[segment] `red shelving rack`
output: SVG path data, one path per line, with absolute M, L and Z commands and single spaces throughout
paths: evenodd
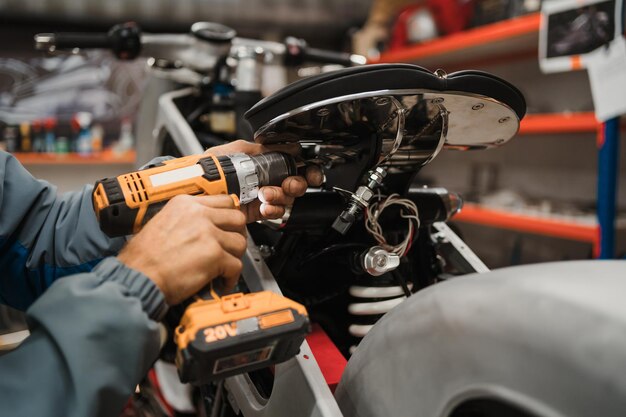
M 581 222 L 569 221 L 552 218 L 548 216 L 543 217 L 516 213 L 500 209 L 487 208 L 476 204 L 469 204 L 464 205 L 463 210 L 452 218 L 456 221 L 477 224 L 492 227 L 559 238 L 584 242 L 592 244 L 594 252 L 597 256 L 599 249 L 600 235 L 599 226 L 596 224 L 585 224 Z
M 104 151 L 104 152 L 87 156 L 80 155 L 75 153 L 61 154 L 32 153 L 22 152 L 12 153 L 23 165 L 100 165 L 123 164 L 134 164 L 136 159 L 135 151 L 129 151 L 119 156 L 111 151 Z
M 527 114 L 521 122 L 519 134 L 525 135 L 530 134 L 578 133 L 591 132 L 596 132 L 600 129 L 602 125 L 595 117 L 594 113 L 590 112 L 582 112 L 579 113 L 543 114 Z
M 411 62 L 429 68 L 445 66 L 448 70 L 462 63 L 465 66 L 497 62 L 507 60 L 537 56 L 538 44 L 538 33 L 540 22 L 540 17 L 539 13 L 532 14 L 480 27 L 457 33 L 441 38 L 381 54 L 378 59 L 369 61 L 373 63 L 398 62 Z

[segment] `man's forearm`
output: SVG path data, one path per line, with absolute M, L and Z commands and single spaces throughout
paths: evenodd
M 109 416 L 118 414 L 138 383 L 156 358 L 159 350 L 159 333 L 156 321 L 164 315 L 167 307 L 160 291 L 147 277 L 122 265 L 114 258 L 109 258 L 95 268 L 94 272 L 68 277 L 55 283 L 27 312 L 32 334 L 17 350 L 0 357 L 0 416 L 67 416 Z
M 0 151 L 0 272 L 0 302 L 24 310 L 58 278 L 82 272 L 88 272 L 103 258 L 117 253 L 125 242 L 123 238 L 110 239 L 100 231 L 91 205 L 91 187 L 86 187 L 80 192 L 67 194 L 57 198 L 55 187 L 45 182 L 36 180 L 9 154 Z

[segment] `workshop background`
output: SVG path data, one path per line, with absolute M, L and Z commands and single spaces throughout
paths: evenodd
M 426 1 L 290 0 L 225 1 L 221 0 L 0 0 L 0 117 L 0 146 L 16 155 L 34 176 L 54 183 L 62 193 L 104 177 L 120 174 L 146 162 L 138 160 L 134 151 L 136 114 L 147 78 L 145 61 L 119 62 L 109 52 L 93 51 L 49 56 L 33 49 L 34 33 L 62 31 L 102 32 L 119 22 L 135 21 L 147 32 L 186 32 L 194 21 L 215 21 L 235 28 L 240 36 L 279 41 L 288 36 L 300 37 L 316 47 L 367 54 L 371 62 L 406 62 L 450 72 L 462 69 L 481 69 L 494 73 L 519 87 L 527 99 L 528 113 L 516 138 L 501 148 L 479 152 L 445 151 L 420 172 L 418 180 L 423 184 L 443 186 L 461 194 L 467 203 L 453 223 L 467 243 L 491 267 L 570 259 L 583 259 L 599 257 L 598 197 L 609 182 L 617 180 L 616 222 L 604 224 L 604 234 L 615 231 L 614 257 L 626 257 L 626 148 L 623 123 L 609 129 L 612 135 L 617 131 L 616 148 L 609 157 L 618 158 L 617 170 L 600 173 L 605 163 L 598 150 L 606 138 L 607 127 L 596 120 L 588 76 L 584 69 L 547 74 L 540 70 L 538 54 L 541 1 L 535 0 L 430 0 Z M 289 74 L 290 80 L 318 72 L 319 68 L 302 68 Z

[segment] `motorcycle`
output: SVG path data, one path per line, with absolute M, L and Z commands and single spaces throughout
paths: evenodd
M 143 33 L 139 26 L 133 23 L 118 24 L 105 33 L 48 33 L 35 35 L 35 49 L 55 54 L 94 49 L 110 50 L 119 60 L 145 59 L 149 75 L 138 111 L 135 136 L 142 139 L 137 142 L 137 160 L 145 162 L 156 156 L 166 154 L 174 156 L 201 152 L 204 148 L 220 144 L 241 137 L 253 137 L 242 115 L 265 95 L 287 84 L 286 69 L 300 66 L 306 62 L 333 64 L 347 66 L 365 64 L 365 57 L 311 48 L 301 39 L 289 37 L 283 42 L 264 41 L 237 37 L 233 29 L 214 22 L 196 22 L 186 34 Z
M 416 173 L 444 150 L 486 150 L 503 145 L 515 136 L 526 110 L 524 98 L 516 88 L 498 77 L 479 71 L 432 72 L 412 64 L 386 64 L 352 67 L 304 78 L 261 100 L 262 62 L 295 57 L 345 64 L 360 62 L 358 57 L 307 49 L 302 42 L 268 43 L 236 38 L 233 30 L 213 23 L 196 23 L 188 35 L 146 35 L 133 26 L 118 26 L 106 35 L 47 34 L 36 37 L 38 49 L 53 50 L 78 47 L 110 47 L 121 59 L 147 55 L 156 81 L 145 93 L 137 134 L 147 154 L 179 156 L 200 153 L 207 147 L 245 134 L 266 146 L 295 143 L 301 147 L 300 164 L 322 167 L 325 183 L 301 196 L 281 220 L 251 224 L 240 289 L 246 291 L 269 290 L 282 293 L 306 306 L 317 335 L 332 341 L 325 346 L 348 360 L 333 394 L 322 370 L 330 365 L 304 341 L 297 356 L 273 368 L 230 377 L 197 393 L 206 415 L 281 416 L 517 416 L 618 415 L 626 404 L 626 379 L 615 364 L 624 364 L 626 357 L 620 350 L 606 347 L 626 342 L 626 307 L 617 294 L 626 287 L 624 262 L 567 262 L 490 271 L 446 223 L 462 208 L 462 197 L 445 189 L 423 187 Z M 135 402 L 153 405 L 142 415 L 176 415 L 171 408 L 154 405 L 168 401 L 147 382 Z M 603 359 L 590 364 L 590 354 Z

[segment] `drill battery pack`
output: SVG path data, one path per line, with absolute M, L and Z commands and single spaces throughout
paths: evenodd
M 264 291 L 250 294 L 237 293 L 217 299 L 196 301 L 187 308 L 181 321 L 175 332 L 175 341 L 177 345 L 176 363 L 181 381 L 197 385 L 266 367 L 273 364 L 283 362 L 297 355 L 306 335 L 310 330 L 308 315 L 304 306 L 270 291 Z

